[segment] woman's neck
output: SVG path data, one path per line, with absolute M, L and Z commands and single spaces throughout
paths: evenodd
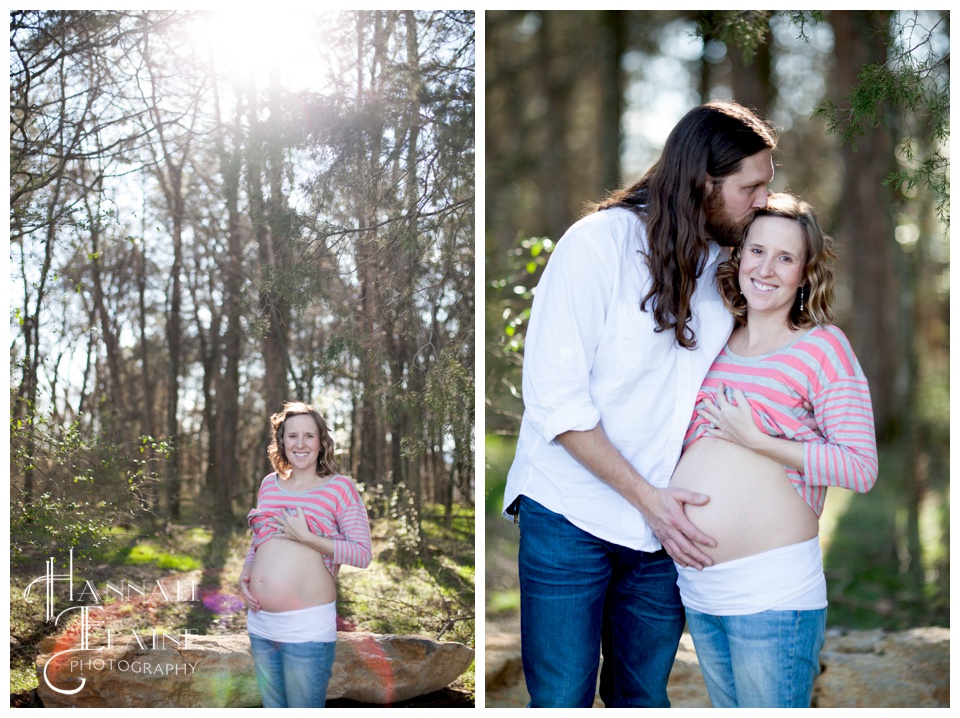
M 294 486 L 309 486 L 320 480 L 321 478 L 315 469 L 309 469 L 299 470 L 293 467 L 285 479 L 288 483 Z
M 730 341 L 732 349 L 738 354 L 745 356 L 759 356 L 771 353 L 786 346 L 795 338 L 797 330 L 792 328 L 787 324 L 785 316 L 781 317 L 763 315 L 751 317 L 748 312 L 747 323 L 738 327 L 733 333 Z

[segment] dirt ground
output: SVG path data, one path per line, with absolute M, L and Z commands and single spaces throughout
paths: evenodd
M 485 621 L 484 649 L 485 655 L 485 691 L 484 706 L 489 707 L 523 707 L 530 700 L 523 682 L 522 669 L 520 662 L 519 611 L 491 613 L 487 610 Z M 488 605 L 495 593 L 519 590 L 517 559 L 519 536 L 518 527 L 500 516 L 486 517 L 485 528 L 486 553 L 485 586 Z

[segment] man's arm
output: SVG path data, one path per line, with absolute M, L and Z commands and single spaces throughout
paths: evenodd
M 709 500 L 707 496 L 682 489 L 667 488 L 659 489 L 648 483 L 609 440 L 601 425 L 586 431 L 568 431 L 557 436 L 559 443 L 582 465 L 620 494 L 640 512 L 669 555 L 680 565 L 699 569 L 712 565 L 712 561 L 696 544 L 714 548 L 717 542 L 696 528 L 684 514 L 684 504 L 704 505 Z

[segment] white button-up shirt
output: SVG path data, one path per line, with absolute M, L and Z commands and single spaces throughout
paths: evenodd
M 678 347 L 672 331 L 656 333 L 652 311 L 642 312 L 639 305 L 652 282 L 643 253 L 646 241 L 643 223 L 630 209 L 612 208 L 590 214 L 573 225 L 559 241 L 537 287 L 526 337 L 523 367 L 523 397 L 525 406 L 515 460 L 508 474 L 504 510 L 520 495 L 525 495 L 595 536 L 636 550 L 655 551 L 662 547 L 638 510 L 613 489 L 586 469 L 555 440 L 558 435 L 570 430 L 587 431 L 600 424 L 612 443 L 648 482 L 658 487 L 666 487 L 680 457 L 683 438 L 692 416 L 696 395 L 710 365 L 729 337 L 733 322 L 716 289 L 715 270 L 727 253 L 711 242 L 708 259 L 693 295 L 691 327 L 696 334 L 697 346 L 693 351 Z

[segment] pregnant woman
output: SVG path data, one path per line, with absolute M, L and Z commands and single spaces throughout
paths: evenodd
M 274 437 L 267 451 L 275 471 L 262 480 L 257 505 L 247 516 L 254 536 L 238 583 L 248 609 L 248 627 L 257 680 L 265 707 L 323 707 L 335 657 L 336 639 L 336 577 L 341 563 L 365 568 L 371 561 L 371 542 L 366 510 L 353 481 L 338 472 L 329 430 L 316 408 L 303 403 L 288 403 L 271 420 Z
M 689 626 L 712 703 L 716 707 L 809 707 L 825 632 L 827 597 L 817 529 L 828 485 L 867 492 L 877 478 L 876 440 L 868 384 L 842 330 L 830 324 L 833 279 L 827 262 L 833 255 L 810 206 L 789 194 L 771 195 L 767 209 L 758 211 L 742 245 L 716 272 L 721 295 L 736 318 L 735 329 L 704 381 L 672 485 L 707 494 L 711 499 L 704 506 L 687 505 L 686 514 L 699 529 L 716 539 L 716 548 L 702 547 L 714 563 L 701 571 L 678 565 L 678 583 Z

